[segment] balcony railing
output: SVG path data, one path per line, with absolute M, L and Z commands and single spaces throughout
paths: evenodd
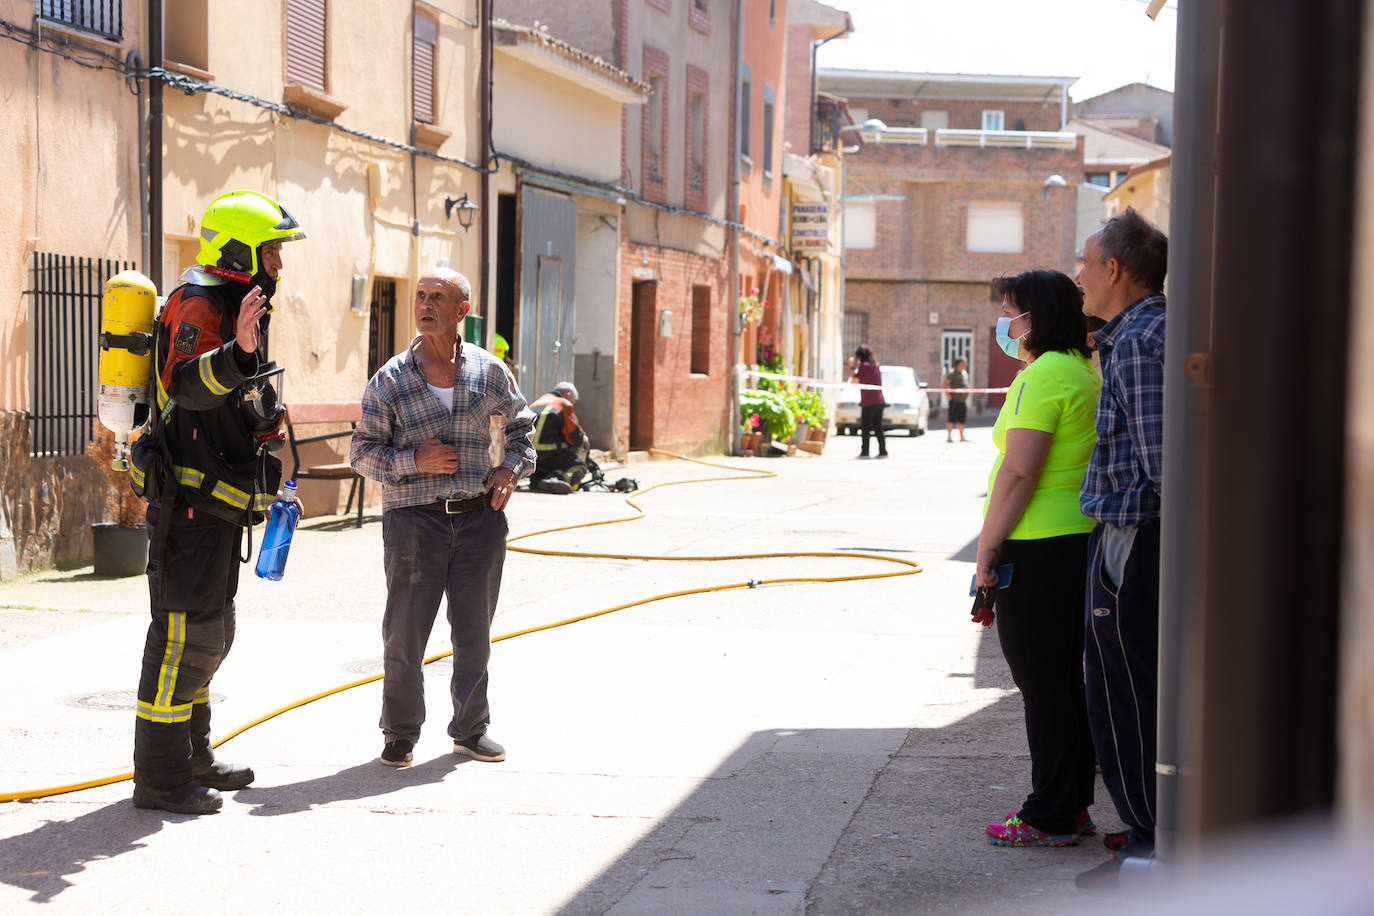
M 38 0 L 37 13 L 40 19 L 60 24 L 116 41 L 122 40 L 122 0 Z
M 958 129 L 939 129 L 934 131 L 935 135 L 934 145 L 938 147 L 1018 148 L 1033 149 L 1075 149 L 1078 136 L 1071 132 L 1041 131 L 1001 131 Z

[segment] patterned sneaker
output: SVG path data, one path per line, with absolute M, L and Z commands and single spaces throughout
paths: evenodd
M 1106 833 L 1103 838 L 1103 844 L 1106 849 L 1113 852 L 1117 852 L 1124 849 L 1130 840 L 1131 831 L 1129 829 L 1124 831 Z
M 1075 844 L 1079 837 L 1074 833 L 1054 835 L 1045 833 L 1024 823 L 1018 816 L 1012 815 L 1003 823 L 989 825 L 985 831 L 990 843 L 1001 846 L 1020 847 L 1059 847 Z
M 1074 833 L 1079 838 L 1096 835 L 1097 831 L 1096 827 L 1091 818 L 1088 811 L 1085 809 L 1074 816 Z M 1014 818 L 1018 816 L 1019 811 L 1009 811 L 1006 815 L 1006 819 Z

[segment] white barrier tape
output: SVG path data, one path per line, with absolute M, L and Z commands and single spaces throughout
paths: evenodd
M 746 369 L 742 374 L 747 377 L 764 378 L 801 383 L 814 388 L 845 388 L 850 387 L 871 390 L 883 390 L 887 386 L 841 382 L 831 382 L 800 376 Z M 970 393 L 1004 394 L 1010 391 L 1008 387 L 994 388 L 928 388 L 920 389 L 929 393 Z

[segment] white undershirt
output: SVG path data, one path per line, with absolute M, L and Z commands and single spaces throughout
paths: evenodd
M 429 389 L 445 406 L 451 413 L 453 409 L 454 399 L 454 387 L 442 388 L 426 383 Z

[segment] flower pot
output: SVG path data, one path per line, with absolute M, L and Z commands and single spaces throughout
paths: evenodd
M 815 441 L 824 442 L 826 438 L 826 428 L 813 426 L 808 428 L 807 441 Z
M 94 573 L 98 576 L 124 576 L 141 575 L 146 571 L 149 545 L 149 533 L 146 525 L 123 527 L 110 523 L 96 523 L 91 526 L 94 546 Z

